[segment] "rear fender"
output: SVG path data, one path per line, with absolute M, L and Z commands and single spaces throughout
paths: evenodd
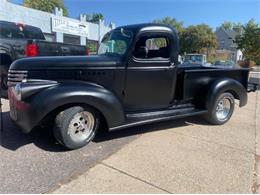
M 247 103 L 247 92 L 243 85 L 237 81 L 233 79 L 227 78 L 223 79 L 221 79 L 214 81 L 211 85 L 207 95 L 206 102 L 206 108 L 208 109 L 213 102 L 215 102 L 215 99 L 222 93 L 228 92 L 232 94 L 235 98 L 239 100 L 239 106 L 241 107 L 246 105 Z

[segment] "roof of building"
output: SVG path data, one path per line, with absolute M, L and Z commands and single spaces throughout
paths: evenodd
M 235 39 L 235 37 L 239 34 L 237 32 L 231 29 L 225 29 L 224 27 L 220 27 L 216 30 L 221 30 L 227 34 L 227 36 L 233 40 Z

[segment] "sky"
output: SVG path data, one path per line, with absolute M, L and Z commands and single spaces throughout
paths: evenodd
M 260 23 L 260 0 L 64 0 L 65 5 L 68 9 L 69 17 L 76 18 L 78 17 L 80 13 L 102 13 L 105 19 L 105 23 L 114 22 L 117 26 L 131 24 L 150 22 L 155 19 L 159 19 L 168 16 L 172 17 L 184 23 L 184 26 L 193 25 L 204 23 L 208 24 L 214 29 L 225 21 L 245 23 L 252 18 Z M 12 0 L 13 3 L 21 4 L 23 0 Z

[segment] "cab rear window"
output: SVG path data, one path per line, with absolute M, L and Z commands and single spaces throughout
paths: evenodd
M 9 23 L 0 23 L 0 37 L 3 38 L 12 38 L 31 39 L 39 39 L 43 40 L 45 39 L 43 34 L 41 30 L 38 28 L 30 26 L 19 24 L 13 23 Z

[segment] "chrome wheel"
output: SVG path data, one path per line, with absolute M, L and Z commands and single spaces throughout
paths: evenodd
M 73 141 L 78 142 L 82 142 L 90 138 L 91 136 L 94 132 L 95 121 L 94 117 L 91 113 L 86 111 L 82 111 L 74 115 L 74 116 L 70 122 L 69 124 L 68 133 Z
M 216 115 L 217 119 L 221 121 L 225 121 L 228 117 L 230 113 L 231 107 L 231 100 L 229 98 L 225 97 L 221 99 L 218 103 L 216 109 Z

